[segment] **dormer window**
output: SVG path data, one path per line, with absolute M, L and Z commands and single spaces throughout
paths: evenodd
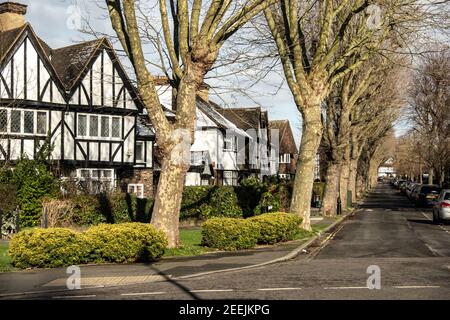
M 224 137 L 224 140 L 223 151 L 232 152 L 237 152 L 237 137 L 235 136 L 231 136 L 233 137 Z

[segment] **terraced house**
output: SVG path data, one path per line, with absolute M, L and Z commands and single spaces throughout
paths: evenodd
M 33 159 L 47 140 L 52 146 L 50 160 L 59 165 L 61 178 L 77 181 L 81 185 L 95 192 L 119 186 L 128 191 L 137 193 L 141 196 L 149 196 L 153 191 L 152 185 L 153 181 L 152 165 L 154 133 L 145 121 L 144 111 L 133 86 L 111 45 L 105 38 L 56 49 L 51 48 L 35 34 L 31 25 L 25 21 L 27 6 L 11 2 L 2 2 L 0 6 L 0 161 L 15 162 L 23 156 Z

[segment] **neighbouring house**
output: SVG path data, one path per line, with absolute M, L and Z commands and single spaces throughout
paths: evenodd
M 72 181 L 93 192 L 119 187 L 123 190 L 147 197 L 153 195 L 153 146 L 155 135 L 145 116 L 145 112 L 134 88 L 109 41 L 104 38 L 55 49 L 50 47 L 36 35 L 31 25 L 24 20 L 28 6 L 11 2 L 2 2 L 0 6 L 0 161 L 14 163 L 22 157 L 34 158 L 46 141 L 50 142 L 52 149 L 49 160 L 57 164 L 61 178 Z
M 255 176 L 262 179 L 265 175 L 270 175 L 269 168 L 269 154 L 267 130 L 268 118 L 267 112 L 257 108 L 223 108 L 209 99 L 208 91 L 209 87 L 205 84 L 197 98 L 196 123 L 195 140 L 191 148 L 191 166 L 186 177 L 186 185 L 238 185 L 241 180 L 251 176 Z M 167 111 L 166 116 L 170 119 L 176 117 L 176 111 L 172 107 L 172 90 L 167 78 L 157 77 L 157 89 L 161 102 Z M 155 177 L 158 173 L 159 165 L 155 162 Z
M 278 130 L 279 142 L 279 151 L 278 168 L 277 173 L 278 177 L 283 179 L 290 180 L 294 178 L 296 170 L 297 159 L 298 155 L 298 151 L 289 120 L 274 120 L 269 122 L 269 127 L 271 131 Z

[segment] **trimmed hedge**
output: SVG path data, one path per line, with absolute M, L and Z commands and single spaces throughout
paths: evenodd
M 63 228 L 56 228 L 44 229 L 38 228 L 25 230 L 20 232 L 12 238 L 9 247 L 9 254 L 15 267 L 21 268 L 40 267 L 58 267 L 86 263 L 113 262 L 117 263 L 155 260 L 162 256 L 167 246 L 167 240 L 163 232 L 156 230 L 152 225 L 140 223 L 123 223 L 125 224 L 108 225 L 104 224 L 93 227 L 82 233 Z
M 124 223 L 115 225 L 103 224 L 92 227 L 85 232 L 85 234 L 91 246 L 90 260 L 97 262 L 112 262 L 119 263 L 141 261 L 150 261 L 155 260 L 163 255 L 168 243 L 163 232 L 156 230 L 151 224 L 135 223 Z
M 257 243 L 259 235 L 259 231 L 250 220 L 235 218 L 211 218 L 202 224 L 202 245 L 225 250 L 231 250 L 248 249 L 254 247 Z
M 83 263 L 87 262 L 86 258 L 89 256 L 90 248 L 89 243 L 83 235 L 68 229 L 61 228 L 43 229 L 37 228 L 35 229 L 28 229 L 20 232 L 11 239 L 9 246 L 9 254 L 14 266 L 22 269 L 26 268 L 35 267 L 43 268 L 50 267 L 58 267 Z
M 293 239 L 299 231 L 299 227 L 302 220 L 299 216 L 291 214 L 285 213 L 269 213 L 250 218 L 249 220 L 258 225 L 259 233 L 258 244 L 274 244 L 280 242 L 289 241 Z
M 293 240 L 299 231 L 299 227 L 302 220 L 300 217 L 286 213 L 269 213 L 246 219 L 232 218 L 213 218 L 205 222 L 202 226 L 202 245 L 223 250 L 233 250 L 253 248 L 257 244 L 274 244 L 280 242 Z

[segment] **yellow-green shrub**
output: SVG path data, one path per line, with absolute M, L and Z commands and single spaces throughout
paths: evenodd
M 65 228 L 55 228 L 43 229 L 39 228 L 24 230 L 13 237 L 9 246 L 9 253 L 13 265 L 18 268 L 41 267 L 58 267 L 93 262 L 97 263 L 104 262 L 124 262 L 147 261 L 155 260 L 162 256 L 167 245 L 167 239 L 163 232 L 156 230 L 151 224 L 136 223 L 113 224 L 115 225 L 105 224 L 95 226 L 82 233 Z
M 85 233 L 92 249 L 90 259 L 96 262 L 117 262 L 115 263 L 142 261 L 150 261 L 155 260 L 163 255 L 164 251 L 167 246 L 167 240 L 163 232 L 157 230 L 151 224 L 137 223 L 125 223 L 121 224 L 103 224 L 91 227 Z
M 68 229 L 60 228 L 43 229 L 39 228 L 23 230 L 13 237 L 9 245 L 9 254 L 12 260 L 12 264 L 16 267 L 20 268 L 39 267 L 57 267 L 83 263 L 86 262 L 86 258 L 90 250 L 88 243 L 82 234 Z
M 231 218 L 211 218 L 202 224 L 202 245 L 225 250 L 231 250 L 246 249 L 254 247 L 257 243 L 259 235 L 259 231 L 251 221 L 247 219 Z
M 256 224 L 259 232 L 258 244 L 274 244 L 280 242 L 286 241 L 293 240 L 296 235 L 299 231 L 299 226 L 302 220 L 301 218 L 296 215 L 291 214 L 287 213 L 269 213 L 256 216 L 248 219 L 253 223 Z

